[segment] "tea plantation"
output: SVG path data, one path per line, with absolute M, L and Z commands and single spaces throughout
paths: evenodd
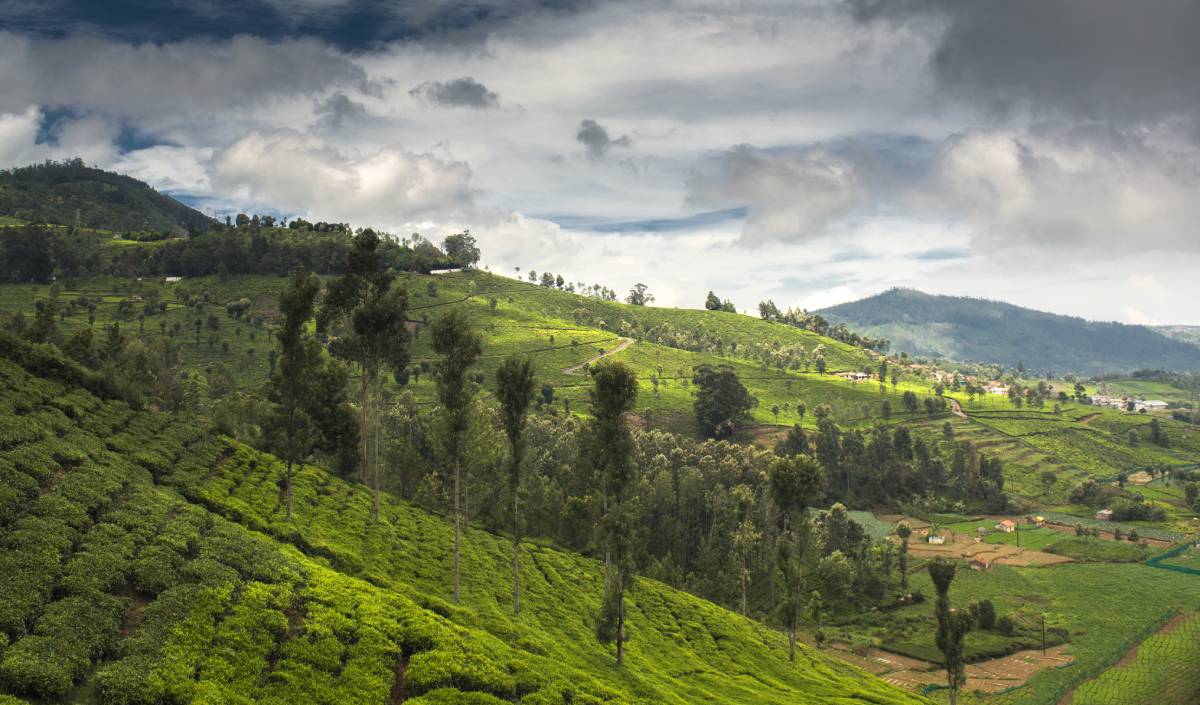
M 924 701 L 805 647 L 790 664 L 783 635 L 654 581 L 639 580 L 631 596 L 628 659 L 621 669 L 592 633 L 603 581 L 600 565 L 576 555 L 527 543 L 523 580 L 526 608 L 518 620 L 511 615 L 508 539 L 472 529 L 465 534 L 463 605 L 449 604 L 451 530 L 443 518 L 395 501 L 386 502 L 380 523 L 371 523 L 369 493 L 310 466 L 297 477 L 297 522 L 285 523 L 280 502 L 280 465 L 276 459 L 212 434 L 192 418 L 133 410 L 120 400 L 104 397 L 104 383 L 42 349 L 0 364 L 0 692 L 0 704 L 51 702 L 132 705 L 159 703 L 529 703 L 854 703 L 897 704 Z

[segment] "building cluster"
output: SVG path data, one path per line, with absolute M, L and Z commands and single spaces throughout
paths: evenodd
M 1168 406 L 1167 402 L 1159 400 L 1138 400 L 1128 396 L 1114 397 L 1096 394 L 1091 397 L 1092 404 L 1122 410 L 1127 410 L 1132 402 L 1134 411 L 1145 412 L 1166 410 Z

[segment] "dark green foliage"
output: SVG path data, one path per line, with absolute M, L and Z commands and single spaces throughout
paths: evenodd
M 720 439 L 732 435 L 738 422 L 744 419 L 757 402 L 740 382 L 733 367 L 728 365 L 713 366 L 705 364 L 694 368 L 692 381 L 698 388 L 693 406 L 695 416 L 702 433 L 707 436 Z
M 48 163 L 0 172 L 0 213 L 33 223 L 53 223 L 74 226 L 78 214 L 78 224 L 82 227 L 122 231 L 168 231 L 177 235 L 208 228 L 216 224 L 212 219 L 130 177 L 84 166 L 81 160 L 76 159 L 57 163 Z

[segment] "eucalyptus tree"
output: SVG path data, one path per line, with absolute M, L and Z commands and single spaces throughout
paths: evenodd
M 519 491 L 522 461 L 525 449 L 524 433 L 526 425 L 528 408 L 534 397 L 535 386 L 532 365 L 528 358 L 510 356 L 502 362 L 496 373 L 497 395 L 502 411 L 501 419 L 510 447 L 508 480 L 512 506 L 513 552 L 513 594 L 515 614 L 520 614 L 519 542 L 520 538 Z
M 609 360 L 603 360 L 591 369 L 593 385 L 589 392 L 592 416 L 586 428 L 584 450 L 591 458 L 601 482 L 604 514 L 601 524 L 601 531 L 606 551 L 605 593 L 596 632 L 602 642 L 615 642 L 617 664 L 622 665 L 625 636 L 625 592 L 632 588 L 634 567 L 633 526 L 635 519 L 632 515 L 629 499 L 634 483 L 634 469 L 631 460 L 634 449 L 634 441 L 625 416 L 635 405 L 638 390 L 636 374 L 629 366 Z
M 796 632 L 805 606 L 803 595 L 804 578 L 802 568 L 810 539 L 810 535 L 806 513 L 808 505 L 824 490 L 825 475 L 822 469 L 812 458 L 802 455 L 777 458 L 771 465 L 768 472 L 769 490 L 783 525 L 776 547 L 776 568 L 783 594 L 778 605 L 778 614 L 788 631 L 789 647 L 789 660 L 795 661 Z
M 973 616 L 967 611 L 955 611 L 950 608 L 949 589 L 955 576 L 956 568 L 954 561 L 939 556 L 927 564 L 927 569 L 938 595 L 935 611 L 938 624 L 936 639 L 937 646 L 943 654 L 951 705 L 956 705 L 958 692 L 966 682 L 964 654 L 964 640 L 973 623 Z
M 314 304 L 320 290 L 320 282 L 316 275 L 297 270 L 279 300 L 282 322 L 276 334 L 280 347 L 277 366 L 273 364 L 265 395 L 273 407 L 264 428 L 270 444 L 286 464 L 285 492 L 287 520 L 293 517 L 293 469 L 295 464 L 302 463 L 316 450 L 338 444 L 353 426 L 348 429 L 340 422 L 347 413 L 345 399 L 345 375 L 342 366 L 323 355 L 320 344 L 308 330 L 314 316 Z
M 432 345 L 434 352 L 441 357 L 437 365 L 437 392 L 443 418 L 444 443 L 446 454 L 454 466 L 453 485 L 453 506 L 455 529 L 453 563 L 453 597 L 455 602 L 460 601 L 460 560 L 462 515 L 461 506 L 461 465 L 463 440 L 470 423 L 471 402 L 475 392 L 468 370 L 482 352 L 482 343 L 480 335 L 473 331 L 465 315 L 457 308 L 435 320 L 432 326 Z
M 360 376 L 360 437 L 361 445 L 360 480 L 366 484 L 373 468 L 374 502 L 373 517 L 378 522 L 380 495 L 379 435 L 380 429 L 379 415 L 375 413 L 386 370 L 399 374 L 405 369 L 409 358 L 409 335 L 406 327 L 407 291 L 393 287 L 395 275 L 387 270 L 379 249 L 380 237 L 368 228 L 356 235 L 343 274 L 329 286 L 323 306 L 317 317 L 317 331 L 333 336 L 329 344 L 331 354 L 356 366 Z M 371 437 L 374 441 L 373 454 L 370 442 Z

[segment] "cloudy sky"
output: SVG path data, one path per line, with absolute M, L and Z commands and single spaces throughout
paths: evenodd
M 698 307 L 709 288 L 749 311 L 762 299 L 813 309 L 900 286 L 990 298 L 1089 318 L 1145 323 L 1200 323 L 1200 24 L 1200 4 L 1192 0 L 1005 0 L 746 0 L 719 2 L 676 0 L 467 0 L 372 3 L 364 0 L 0 0 L 0 167 L 70 156 L 136 176 L 209 212 L 271 212 L 440 236 L 469 226 L 493 271 L 546 270 L 624 291 L 637 280 L 649 284 L 660 305 Z

